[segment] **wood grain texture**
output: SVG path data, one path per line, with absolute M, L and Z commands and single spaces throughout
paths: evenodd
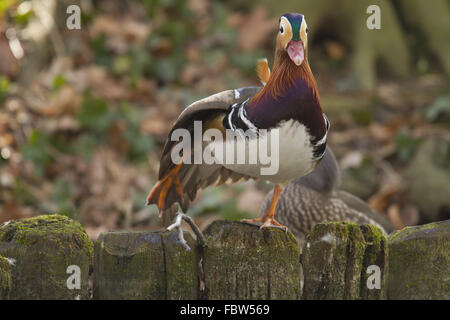
M 256 226 L 238 222 L 222 221 L 216 221 L 211 224 L 204 233 L 207 240 L 207 247 L 204 252 L 204 269 L 207 299 L 298 299 L 300 295 L 300 281 L 299 246 L 293 235 L 278 228 L 266 228 L 261 230 Z
M 195 244 L 189 233 L 184 236 L 192 250 L 188 251 L 181 245 L 176 235 L 176 231 L 169 232 L 145 232 L 117 231 L 102 233 L 95 243 L 94 256 L 95 265 L 94 270 L 94 299 L 122 299 L 133 300 L 182 299 L 197 299 L 197 269 Z

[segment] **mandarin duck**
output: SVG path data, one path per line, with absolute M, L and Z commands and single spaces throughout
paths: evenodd
M 341 221 L 352 222 L 362 224 L 372 224 L 378 226 L 386 235 L 395 229 L 388 219 L 373 210 L 362 200 L 351 194 L 339 189 L 340 181 L 340 171 L 335 157 L 331 149 L 327 146 L 325 154 L 321 162 L 313 172 L 301 178 L 295 179 L 289 183 L 278 201 L 275 213 L 281 223 L 285 224 L 297 239 L 303 248 L 306 236 L 317 223 L 332 221 Z M 271 192 L 266 196 L 260 209 L 260 214 L 263 214 L 270 207 L 271 201 Z
M 176 202 L 185 213 L 199 190 L 210 186 L 253 179 L 261 179 L 276 183 L 269 208 L 262 217 L 243 221 L 249 223 L 261 223 L 260 227 L 275 226 L 286 228 L 276 221 L 274 215 L 276 205 L 284 187 L 292 180 L 306 175 L 312 171 L 322 159 L 326 148 L 327 136 L 330 125 L 322 110 L 318 89 L 308 62 L 308 45 L 307 36 L 308 30 L 305 18 L 302 14 L 290 13 L 280 16 L 273 68 L 271 73 L 266 59 L 257 63 L 257 72 L 264 87 L 247 87 L 224 91 L 195 102 L 185 108 L 173 126 L 165 143 L 160 163 L 159 179 L 148 195 L 147 205 L 157 204 L 161 217 L 171 211 Z M 197 156 L 196 145 L 219 151 L 217 144 L 221 141 L 225 146 L 236 140 L 228 136 L 229 131 L 241 137 L 244 131 L 246 136 L 237 143 L 237 148 L 244 147 L 245 161 L 225 161 L 213 152 L 216 161 L 205 161 Z M 274 155 L 278 163 L 277 169 L 270 173 L 263 173 L 266 163 L 259 161 L 255 164 L 248 161 L 254 151 L 251 147 L 253 142 L 263 142 L 278 147 Z M 180 131 L 189 133 L 186 148 L 181 148 L 179 142 Z M 210 130 L 221 133 L 221 137 L 207 140 L 201 135 Z M 174 155 L 178 153 L 179 157 L 174 160 Z M 279 138 L 272 141 L 273 136 Z M 196 133 L 200 131 L 200 138 Z

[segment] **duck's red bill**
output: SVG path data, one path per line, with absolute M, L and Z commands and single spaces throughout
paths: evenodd
M 287 49 L 288 54 L 291 60 L 298 66 L 303 62 L 304 58 L 304 47 L 302 41 L 295 41 L 291 40 L 288 44 Z

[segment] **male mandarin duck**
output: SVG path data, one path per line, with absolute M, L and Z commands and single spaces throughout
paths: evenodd
M 325 154 L 321 162 L 313 172 L 301 178 L 295 179 L 288 184 L 278 202 L 275 212 L 280 222 L 286 225 L 303 247 L 305 239 L 315 224 L 330 221 L 341 221 L 352 222 L 362 224 L 372 224 L 377 226 L 386 234 L 395 230 L 390 221 L 370 208 L 366 203 L 357 197 L 351 194 L 339 189 L 340 181 L 340 171 L 335 157 L 331 149 L 327 146 Z M 262 215 L 269 208 L 271 201 L 269 193 L 264 200 L 260 210 Z
M 166 141 L 160 163 L 159 180 L 148 195 L 147 204 L 157 204 L 161 215 L 170 211 L 174 203 L 179 203 L 184 213 L 188 209 L 190 202 L 194 200 L 198 190 L 213 185 L 250 179 L 262 179 L 275 183 L 274 193 L 269 208 L 262 217 L 243 221 L 250 223 L 261 222 L 261 227 L 276 226 L 287 229 L 275 220 L 274 215 L 276 205 L 284 187 L 293 179 L 301 177 L 311 172 L 321 160 L 325 152 L 329 123 L 322 111 L 318 89 L 308 62 L 308 47 L 307 34 L 308 30 L 305 18 L 302 14 L 290 13 L 281 16 L 279 23 L 279 31 L 277 35 L 273 72 L 271 73 L 266 59 L 257 64 L 257 72 L 264 87 L 247 87 L 221 92 L 193 103 L 182 112 L 172 128 Z M 187 129 L 191 135 L 191 147 L 198 143 L 194 130 L 196 121 L 201 121 L 203 133 L 209 129 L 217 129 L 225 135 L 225 130 L 251 132 L 255 133 L 251 139 L 267 139 L 267 135 L 259 133 L 278 131 L 279 141 L 278 159 L 279 165 L 277 172 L 270 175 L 263 175 L 261 169 L 264 164 L 234 163 L 214 163 L 210 164 L 194 161 L 194 147 L 188 155 L 183 153 L 181 162 L 174 163 L 171 154 L 177 143 L 170 138 L 176 129 Z M 248 148 L 249 142 L 248 138 L 244 143 Z M 208 142 L 200 141 L 205 146 Z M 225 144 L 229 142 L 224 136 Z

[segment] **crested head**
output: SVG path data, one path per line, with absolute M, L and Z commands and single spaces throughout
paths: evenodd
M 274 63 L 272 73 L 264 88 L 251 101 L 255 103 L 261 99 L 264 95 L 268 94 L 276 99 L 285 95 L 287 90 L 295 84 L 299 80 L 305 83 L 308 88 L 312 91 L 315 98 L 320 103 L 320 99 L 315 80 L 308 63 L 307 54 L 308 41 L 307 40 L 307 26 L 305 17 L 301 14 L 295 13 L 289 13 L 281 16 L 279 22 L 279 30 L 277 38 Z
M 308 29 L 304 15 L 296 13 L 288 13 L 281 16 L 279 22 L 279 32 L 277 38 L 277 50 L 285 51 L 288 55 L 290 59 L 295 65 L 300 66 L 305 60 L 307 49 L 307 35 Z

